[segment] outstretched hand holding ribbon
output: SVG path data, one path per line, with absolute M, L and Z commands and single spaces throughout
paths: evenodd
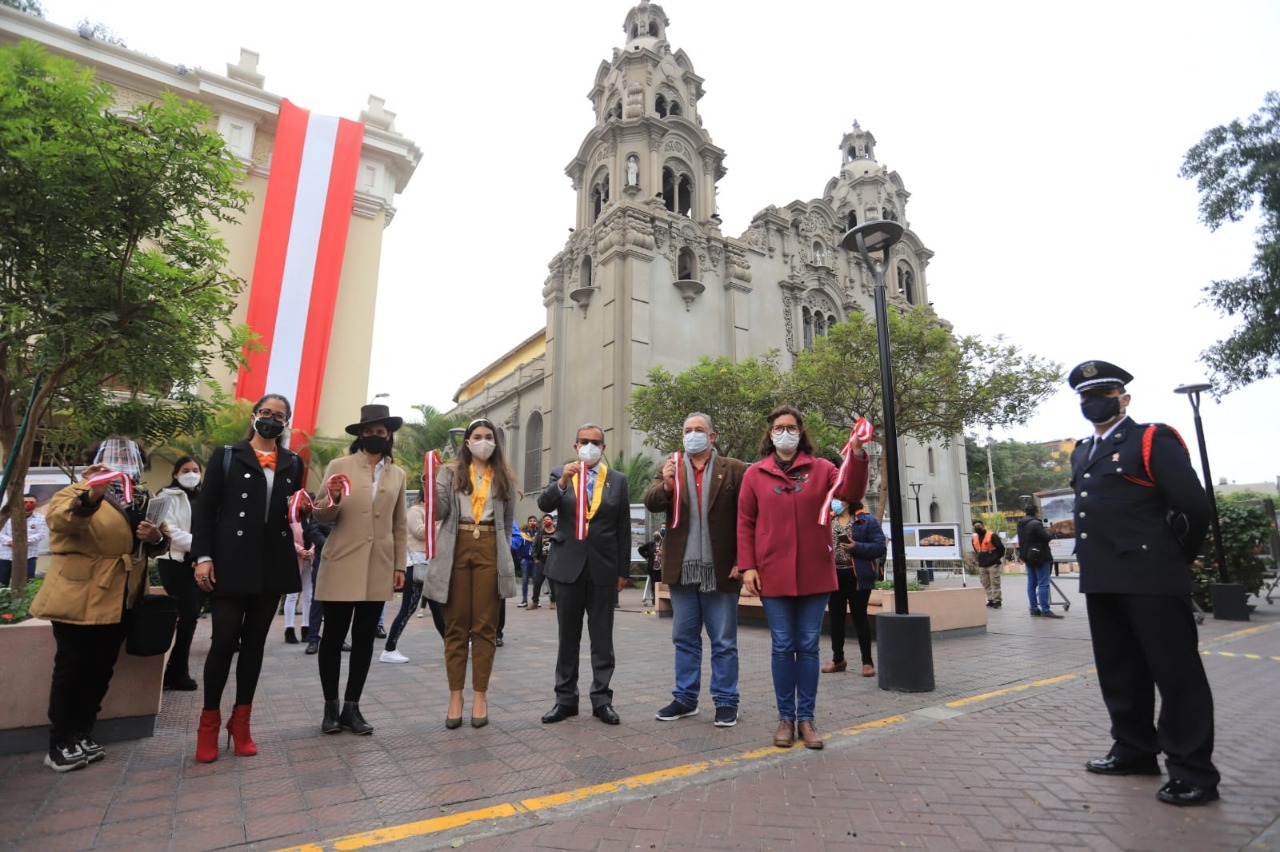
M 850 433 L 849 437 L 840 453 L 843 459 L 836 478 L 823 503 L 820 508 L 819 524 L 823 526 L 827 525 L 829 521 L 829 513 L 828 509 L 835 495 L 848 479 L 853 457 L 862 451 L 862 444 L 870 440 L 874 434 L 873 425 L 864 417 L 859 417 Z

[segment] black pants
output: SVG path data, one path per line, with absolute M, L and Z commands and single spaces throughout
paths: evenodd
M 312 563 L 311 572 L 312 587 L 313 593 L 309 611 L 308 626 L 307 632 L 309 640 L 317 640 L 322 636 L 323 608 L 323 602 L 315 597 L 314 592 L 317 586 L 318 573 L 321 561 L 321 557 L 318 552 Z
M 552 580 L 553 600 L 557 600 L 558 648 L 555 676 L 556 704 L 577 708 L 579 700 L 578 681 L 581 637 L 584 615 L 586 619 L 590 643 L 590 657 L 593 676 L 590 695 L 592 708 L 612 704 L 613 693 L 610 684 L 615 665 L 613 638 L 614 611 L 618 596 L 616 584 L 598 585 L 592 579 L 585 568 L 575 582 L 563 583 Z
M 1105 594 L 1085 595 L 1099 684 L 1111 719 L 1112 755 L 1125 760 L 1153 757 L 1163 750 L 1169 777 L 1202 787 L 1216 787 L 1220 776 L 1212 762 L 1214 727 L 1212 695 L 1198 649 L 1198 637 L 1189 597 L 1172 596 Z M 1161 695 L 1160 716 L 1153 727 L 1156 689 Z
M 533 603 L 539 603 L 542 587 L 544 583 L 544 574 L 545 562 L 541 562 L 534 560 L 534 580 L 532 596 Z M 555 582 L 546 579 L 546 583 L 549 589 L 549 596 L 552 603 L 556 603 L 556 597 Z
M 348 679 L 344 695 L 344 701 L 356 702 L 360 700 L 371 664 L 375 635 L 379 618 L 385 605 L 384 601 L 368 601 L 350 602 L 324 601 L 324 620 L 327 627 L 322 638 L 318 655 L 318 664 L 324 699 L 328 701 L 337 700 L 341 663 L 341 646 L 347 638 L 348 629 L 351 634 Z
M 168 672 L 181 676 L 189 676 L 189 653 L 198 618 L 205 596 L 196 585 L 192 566 L 188 563 L 169 559 L 160 559 L 157 566 L 165 592 L 177 600 L 178 618 L 174 642 L 166 668 Z
M 855 571 L 851 569 L 837 570 L 839 588 L 831 593 L 829 604 L 831 638 L 834 662 L 844 661 L 846 608 L 850 611 L 860 648 L 862 665 L 872 665 L 870 629 L 868 618 L 868 606 L 871 589 L 858 590 Z
M 407 623 L 409 618 L 417 608 L 423 592 L 423 586 L 422 582 L 425 578 L 425 564 L 423 564 L 424 576 L 420 578 L 416 577 L 415 572 L 416 565 L 407 567 L 405 581 L 402 589 L 401 604 L 399 612 L 394 619 L 385 644 L 385 650 L 390 651 L 396 650 L 398 640 Z
M 124 625 L 76 625 L 53 621 L 52 626 L 56 649 L 50 691 L 48 715 L 51 722 L 49 736 L 51 744 L 61 743 L 78 735 L 91 733 L 109 685 L 125 634 Z M 10 684 L 9 689 L 21 688 L 21 684 Z
M 280 599 L 278 594 L 211 597 L 212 625 L 211 647 L 204 666 L 204 710 L 219 710 L 223 692 L 230 673 L 232 657 L 237 656 L 235 705 L 252 704 L 261 670 L 266 639 Z

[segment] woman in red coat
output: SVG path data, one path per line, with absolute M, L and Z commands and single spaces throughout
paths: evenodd
M 824 610 L 831 592 L 838 587 L 831 533 L 824 524 L 831 495 L 849 503 L 865 496 L 869 463 L 860 441 L 853 437 L 848 475 L 832 495 L 840 471 L 829 461 L 812 455 L 813 446 L 803 427 L 803 416 L 795 407 L 784 404 L 770 413 L 759 453 L 764 457 L 745 472 L 739 501 L 738 563 L 747 592 L 761 597 L 772 637 L 772 670 L 779 720 L 773 743 L 779 747 L 791 747 L 798 734 L 807 748 L 822 749 L 823 741 L 813 724 L 819 671 L 819 639 Z

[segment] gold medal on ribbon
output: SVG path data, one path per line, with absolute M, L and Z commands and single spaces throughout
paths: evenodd
M 480 539 L 480 530 L 478 525 L 473 527 L 473 539 Z

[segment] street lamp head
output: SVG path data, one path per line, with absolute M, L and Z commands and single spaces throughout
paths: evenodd
M 886 219 L 880 219 L 867 222 L 849 230 L 842 238 L 840 246 L 846 250 L 871 253 L 884 251 L 887 255 L 888 250 L 902 238 L 905 229 L 897 222 Z
M 1199 394 L 1212 388 L 1211 383 L 1203 381 L 1199 382 L 1183 384 L 1176 387 L 1173 392 L 1188 395 L 1195 394 Z

